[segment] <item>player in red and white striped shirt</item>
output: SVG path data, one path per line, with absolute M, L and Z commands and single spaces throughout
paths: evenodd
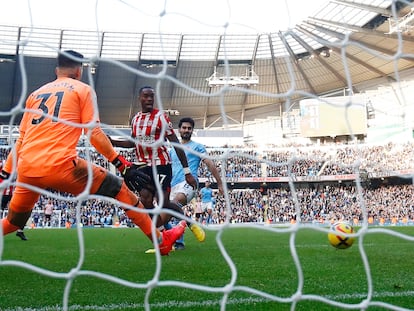
M 131 122 L 131 137 L 135 140 L 119 140 L 111 139 L 114 146 L 129 148 L 135 148 L 138 161 L 147 165 L 142 168 L 145 173 L 152 178 L 154 189 L 156 189 L 156 183 L 153 177 L 153 166 L 156 166 L 157 177 L 163 192 L 163 208 L 171 209 L 177 212 L 182 213 L 181 207 L 170 201 L 171 181 L 172 174 L 171 161 L 166 144 L 167 140 L 176 144 L 180 143 L 175 133 L 170 119 L 164 112 L 154 108 L 154 103 L 155 93 L 152 87 L 146 86 L 139 89 L 139 101 L 141 105 L 141 111 L 134 116 Z M 184 169 L 186 182 L 196 188 L 197 184 L 188 167 L 187 157 L 182 149 L 174 145 L 173 146 Z M 153 208 L 154 197 L 161 198 L 156 193 L 147 189 L 143 189 L 140 193 L 141 201 L 146 208 Z M 172 216 L 166 213 L 162 213 L 158 219 L 157 226 L 161 226 L 167 223 Z
M 166 146 L 163 142 L 168 138 L 174 140 L 173 136 L 175 135 L 172 124 L 168 116 L 163 112 L 157 109 L 153 109 L 153 93 L 148 92 L 144 92 L 142 96 L 144 99 L 142 106 L 143 110 L 137 113 L 133 118 L 131 122 L 131 127 L 132 131 L 131 136 L 138 140 L 139 144 L 136 145 L 136 154 L 139 162 L 147 163 L 149 166 L 154 165 L 166 165 L 172 163 Z

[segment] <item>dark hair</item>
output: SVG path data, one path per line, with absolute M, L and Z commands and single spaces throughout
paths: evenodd
M 154 88 L 150 86 L 144 86 L 140 88 L 138 92 L 139 96 L 141 94 L 144 89 L 150 89 L 154 90 Z
M 190 123 L 192 127 L 193 128 L 194 128 L 194 124 L 195 124 L 193 119 L 190 117 L 185 117 L 180 119 L 178 127 L 180 128 L 182 125 L 182 123 Z
M 66 51 L 61 51 L 59 52 L 57 61 L 58 63 L 58 67 L 72 68 L 82 66 L 82 61 L 73 58 L 77 58 L 82 59 L 85 57 L 83 55 L 75 51 L 71 50 L 64 50 Z M 66 56 L 69 55 L 73 57 Z

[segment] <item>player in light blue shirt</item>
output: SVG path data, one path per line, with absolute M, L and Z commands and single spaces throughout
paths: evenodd
M 191 140 L 194 127 L 194 120 L 188 117 L 180 119 L 178 128 L 181 139 L 181 144 L 185 147 L 184 150 L 186 154 L 190 171 L 193 176 L 196 180 L 198 185 L 198 169 L 201 162 L 205 163 L 207 167 L 217 182 L 217 186 L 220 194 L 223 194 L 223 184 L 219 173 L 213 161 L 207 157 L 208 155 L 205 146 Z M 173 147 L 171 148 L 170 155 L 172 162 L 172 175 L 170 200 L 182 205 L 182 206 L 186 205 L 195 197 L 197 190 L 187 183 L 184 177 L 184 171 Z M 197 239 L 201 242 L 205 240 L 205 232 L 199 234 L 192 230 Z M 176 243 L 176 249 L 184 249 L 184 241 L 179 239 Z
M 202 210 L 206 213 L 206 223 L 211 225 L 212 221 L 213 203 L 214 198 L 213 197 L 213 191 L 210 187 L 210 183 L 211 182 L 207 181 L 205 183 L 205 187 L 201 188 L 200 192 L 201 198 L 201 206 Z
M 170 154 L 172 162 L 172 174 L 171 187 L 175 187 L 174 186 L 185 181 L 185 177 L 183 167 L 180 162 L 174 148 L 170 149 Z M 188 162 L 188 166 L 190 170 L 198 185 L 199 182 L 198 177 L 198 170 L 201 160 L 202 160 L 200 156 L 188 151 L 184 149 Z M 201 144 L 191 140 L 186 143 L 182 143 L 185 147 L 190 149 L 198 153 L 206 154 L 207 152 L 205 146 Z M 192 201 L 191 200 L 194 195 L 190 198 L 188 198 L 188 201 Z

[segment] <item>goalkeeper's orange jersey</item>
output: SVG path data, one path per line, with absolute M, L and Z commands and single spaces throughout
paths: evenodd
M 25 111 L 20 126 L 20 136 L 15 146 L 18 151 L 18 173 L 31 177 L 39 177 L 58 173 L 55 169 L 62 164 L 77 157 L 76 147 L 83 129 L 75 124 L 86 124 L 92 121 L 99 121 L 98 113 L 95 115 L 94 103 L 96 95 L 90 86 L 76 79 L 63 77 L 47 84 L 32 93 L 26 101 L 26 108 L 34 111 Z M 12 170 L 10 158 L 8 171 Z

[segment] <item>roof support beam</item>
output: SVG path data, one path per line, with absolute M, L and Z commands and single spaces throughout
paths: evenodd
M 245 114 L 246 107 L 248 98 L 248 94 L 249 93 L 245 92 L 243 98 L 240 115 L 240 122 L 242 125 L 244 124 Z M 259 44 L 260 38 L 260 34 L 256 39 L 255 44 L 252 55 L 251 62 L 252 70 L 254 70 L 255 61 Z M 246 86 L 247 89 L 250 88 L 250 84 Z
M 292 31 L 290 31 L 290 35 L 297 41 L 311 54 L 315 55 L 322 66 L 326 68 L 333 74 L 334 74 L 337 79 L 341 81 L 345 84 L 347 83 L 345 78 L 341 75 L 330 65 L 328 63 L 325 59 L 321 57 L 319 53 L 317 52 L 305 42 L 302 38 Z
M 391 16 L 392 14 L 391 10 L 387 9 L 384 9 L 376 6 L 368 5 L 360 3 L 357 3 L 345 0 L 330 0 L 331 3 L 335 3 L 337 4 L 355 8 L 377 13 L 386 16 Z
M 363 46 L 365 46 L 369 49 L 380 52 L 387 55 L 391 56 L 395 56 L 396 51 L 395 51 L 377 46 L 366 42 L 362 42 L 359 40 L 351 38 L 350 42 L 351 41 L 353 41 L 359 43 Z M 331 30 L 321 26 L 312 26 L 314 27 L 321 32 L 323 32 L 332 36 L 336 36 L 339 40 L 344 40 L 347 38 L 344 34 L 337 32 Z M 409 56 L 406 56 L 403 54 L 399 57 L 407 61 L 414 62 L 414 58 Z M 326 40 L 322 39 L 322 41 L 317 41 L 320 42 L 326 42 Z M 298 27 L 302 29 L 304 29 L 300 26 L 296 26 Z M 330 44 L 334 45 L 334 42 Z
M 275 59 L 276 59 L 274 52 L 274 48 L 271 36 L 271 34 L 268 34 L 268 39 L 270 48 L 272 65 L 276 84 L 277 92 L 279 94 L 281 93 L 279 81 L 278 77 L 278 73 Z
M 138 84 L 139 76 L 135 74 L 134 81 L 134 86 L 131 103 L 130 102 L 128 121 L 128 126 L 132 118 L 135 110 L 134 107 L 136 104 L 136 100 L 139 87 Z M 139 69 L 141 64 L 142 56 L 142 47 L 144 43 L 144 34 L 142 34 L 141 37 L 140 43 L 140 47 L 138 51 L 137 60 L 137 68 Z
M 213 75 L 216 67 L 217 67 L 220 48 L 221 46 L 222 36 L 221 34 L 218 38 L 217 47 L 215 53 L 215 57 L 214 59 L 215 63 L 213 67 L 213 72 L 212 70 L 211 75 Z M 207 128 L 208 109 L 208 107 L 210 103 L 211 97 L 209 96 L 204 107 L 204 108 L 203 129 Z M 208 91 L 211 95 L 212 90 L 212 89 L 213 88 L 209 87 Z
M 285 36 L 286 35 L 281 32 L 278 32 L 279 36 L 282 42 L 283 43 L 292 59 L 294 60 L 293 63 L 302 76 L 308 86 L 313 94 L 315 94 L 317 93 L 310 81 L 307 75 L 301 67 L 301 66 L 298 65 L 298 60 L 297 56 L 293 51 L 286 40 Z
M 209 129 L 216 123 L 221 119 L 223 119 L 223 117 L 224 116 L 220 115 L 205 129 Z M 226 116 L 226 118 L 228 118 L 234 122 L 234 123 L 239 124 L 241 123 L 239 121 L 234 119 L 229 116 Z M 223 122 L 222 128 L 226 124 L 228 124 L 228 122 Z
M 303 22 L 303 24 L 306 24 L 316 28 L 319 27 L 323 27 L 317 23 L 330 26 L 337 27 L 344 29 L 349 30 L 356 33 L 362 33 L 371 36 L 375 36 L 384 38 L 388 39 L 392 39 L 399 40 L 400 38 L 404 41 L 414 42 L 414 37 L 402 34 L 394 34 L 384 33 L 376 30 L 372 30 L 364 28 L 349 24 L 330 21 L 313 17 L 310 17 L 308 20 Z M 339 32 L 334 32 L 337 33 Z
M 22 34 L 22 28 L 18 28 L 18 34 L 16 47 L 15 51 L 16 59 L 15 63 L 13 64 L 14 68 L 13 73 L 13 84 L 11 94 L 11 99 L 9 107 L 10 111 L 13 107 L 13 104 L 15 100 L 17 89 L 18 81 L 17 83 L 18 72 L 20 68 L 19 64 L 21 60 L 23 60 L 24 55 L 19 55 L 20 45 Z M 27 86 L 27 82 L 26 82 L 21 86 L 23 87 Z M 19 101 L 23 100 L 21 95 L 18 99 Z M 62 30 L 59 35 L 62 36 L 63 32 Z M 24 88 L 22 91 L 26 91 Z
M 178 46 L 178 49 L 176 57 L 176 62 L 174 79 L 175 78 L 177 79 L 180 64 L 180 60 L 182 48 L 184 37 L 184 35 L 182 35 L 181 34 L 180 39 Z M 176 109 L 175 104 L 176 104 L 174 100 L 176 98 L 174 95 L 176 85 L 174 82 L 171 87 L 171 99 L 170 109 L 179 111 L 179 110 L 178 106 Z
M 345 53 L 346 57 L 373 72 L 374 72 L 383 77 L 387 77 L 387 78 L 395 80 L 395 79 L 389 76 L 375 67 L 372 66 L 360 60 L 354 56 L 349 54 L 350 53 Z M 318 42 L 325 42 L 326 40 L 301 27 L 299 27 L 301 30 Z M 332 50 L 339 54 L 341 54 L 341 49 L 335 46 L 329 46 Z

